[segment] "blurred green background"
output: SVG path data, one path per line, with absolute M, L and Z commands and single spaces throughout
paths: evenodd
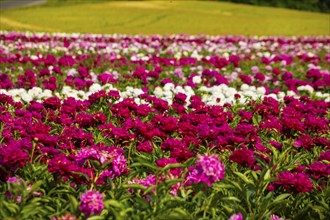
M 301 11 L 289 9 L 253 5 L 258 4 L 269 4 L 275 1 L 246 0 L 250 4 L 241 4 L 219 1 L 184 1 L 176 0 L 150 1 L 130 1 L 82 0 L 49 0 L 45 5 L 12 9 L 1 9 L 0 20 L 1 30 L 61 32 L 102 33 L 149 34 L 167 34 L 182 33 L 186 34 L 235 35 L 330 35 L 330 17 L 328 13 L 313 12 L 312 11 L 322 11 L 312 4 L 308 11 Z M 240 3 L 244 0 L 232 0 Z M 288 7 L 279 4 L 274 6 Z M 319 0 L 313 1 L 319 4 Z M 303 0 L 299 2 L 309 2 Z

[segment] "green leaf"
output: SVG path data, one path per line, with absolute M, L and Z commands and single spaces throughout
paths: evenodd
M 128 214 L 126 213 L 133 212 L 134 212 L 134 209 L 130 207 L 131 208 L 127 208 L 124 210 L 120 211 L 120 216 L 124 216 Z
M 88 217 L 87 220 L 104 220 L 104 217 L 100 216 L 90 216 L 92 217 Z
M 173 208 L 175 209 L 169 210 L 170 213 L 166 215 L 159 216 L 157 219 L 163 219 L 180 220 L 184 219 L 186 220 L 193 219 L 191 215 L 185 210 L 181 208 Z
M 312 209 L 319 213 L 322 213 L 323 210 L 323 212 L 327 210 L 323 207 L 318 205 L 309 205 Z
M 233 212 L 233 208 L 230 207 L 226 205 L 222 205 L 222 208 L 226 210 L 227 213 L 232 213 Z
M 163 172 L 169 169 L 176 168 L 183 168 L 187 167 L 183 164 L 177 163 L 173 164 L 169 164 L 162 168 L 161 171 Z
M 268 169 L 263 178 L 264 180 L 268 180 L 270 177 L 271 170 L 269 169 Z
M 191 215 L 185 210 L 181 208 L 175 208 L 173 211 L 173 212 L 178 214 L 186 219 L 192 219 Z
M 99 161 L 95 160 L 90 160 L 91 163 L 95 169 L 100 170 L 102 165 L 101 164 Z
M 54 213 L 55 211 L 55 209 L 53 207 L 49 206 L 45 206 L 45 210 L 49 213 Z
M 234 189 L 239 191 L 240 192 L 244 191 L 242 189 L 242 188 L 238 182 L 236 181 L 229 180 L 227 179 L 228 184 L 227 182 L 226 184 L 222 182 L 216 184 L 215 183 L 213 187 L 218 187 L 214 189 L 221 190 L 223 188 L 230 189 Z
M 152 185 L 148 187 L 147 188 L 144 192 L 145 195 L 157 187 L 157 185 Z
M 30 190 L 28 190 L 29 195 L 30 194 L 38 190 L 42 184 L 43 182 L 44 181 L 40 180 L 38 181 L 31 186 Z
M 24 206 L 21 212 L 21 215 L 22 213 L 24 219 L 30 219 L 28 218 L 32 219 L 31 217 L 37 214 L 38 213 L 41 206 L 42 205 L 38 202 L 35 202 L 33 199 L 28 205 Z
M 311 207 L 314 211 L 318 213 L 320 219 L 324 219 L 326 217 L 323 215 L 327 213 L 327 210 L 321 206 L 313 205 L 309 205 L 309 207 Z
M 258 125 L 259 125 L 261 120 L 261 116 L 259 115 L 254 115 L 252 118 L 252 120 L 253 124 Z
M 285 199 L 289 197 L 290 196 L 292 195 L 288 193 L 283 193 L 285 194 L 282 194 L 276 197 L 274 201 L 273 202 L 275 203 L 280 202 Z
M 78 210 L 78 206 L 79 206 L 77 199 L 73 196 L 72 195 L 68 195 L 69 201 L 70 199 L 70 204 L 72 208 L 72 211 L 75 212 Z
M 144 186 L 137 184 L 123 184 L 122 187 L 124 188 L 139 189 L 145 190 L 148 189 Z
M 193 157 L 189 159 L 183 163 L 185 167 L 190 167 L 195 161 L 195 157 L 194 159 Z
M 150 208 L 150 204 L 146 201 L 146 199 L 139 197 L 137 197 L 133 200 L 137 201 L 135 203 L 135 205 L 138 205 L 138 208 L 141 210 L 146 210 Z
M 124 209 L 124 207 L 121 203 L 116 200 L 110 199 L 111 200 L 106 200 L 104 203 L 106 207 L 110 206 L 120 209 Z
M 319 204 L 326 209 L 329 209 L 329 203 L 328 205 L 325 201 L 321 200 L 317 202 L 319 203 Z
M 228 196 L 230 197 L 225 197 L 221 198 L 221 200 L 226 201 L 230 201 L 241 202 L 241 200 L 236 197 L 232 196 Z
M 81 176 L 87 178 L 85 179 L 89 181 L 90 179 L 88 175 L 84 173 L 73 171 L 71 173 Z
M 153 170 L 159 170 L 160 168 L 156 166 L 152 165 L 148 163 L 140 162 L 136 162 L 138 163 L 134 163 L 130 165 L 130 168 L 137 167 L 147 167 Z
M 255 171 L 251 171 L 251 173 L 255 181 L 258 181 L 259 179 L 257 173 Z
M 17 213 L 19 209 L 19 208 L 16 204 L 7 202 L 6 201 L 2 201 L 3 205 L 2 203 L 0 207 L 1 209 L 3 208 L 7 210 L 11 213 Z
M 253 181 L 252 181 L 247 177 L 243 174 L 239 172 L 234 172 L 234 174 L 235 174 L 247 184 L 249 184 L 254 185 Z
M 168 180 L 165 181 L 166 184 L 171 186 L 181 182 L 185 180 L 182 178 L 178 179 L 174 179 Z

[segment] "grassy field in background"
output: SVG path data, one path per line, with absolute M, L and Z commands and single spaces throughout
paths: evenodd
M 105 2 L 71 5 L 50 5 L 17 9 L 1 10 L 0 19 L 0 24 L 1 30 L 5 30 L 61 32 L 103 33 L 150 34 L 169 34 L 176 33 L 222 35 L 226 34 L 237 35 L 330 35 L 330 19 L 329 14 L 306 12 L 284 9 L 252 6 L 220 2 L 196 1 L 169 1 L 117 2 Z

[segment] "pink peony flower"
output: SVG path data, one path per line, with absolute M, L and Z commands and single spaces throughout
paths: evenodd
M 273 214 L 273 215 L 270 216 L 270 220 L 284 220 L 284 219 L 278 216 Z
M 203 182 L 210 186 L 215 182 L 224 178 L 225 172 L 225 165 L 220 161 L 219 160 L 218 156 L 213 154 L 208 156 L 208 155 L 203 156 L 203 155 L 198 154 L 197 157 L 198 157 L 196 165 L 188 175 L 187 178 L 188 182 L 192 181 L 195 183 Z
M 7 183 L 18 183 L 16 184 L 21 185 L 23 182 L 24 181 L 20 178 L 18 178 L 14 176 L 15 177 L 11 177 L 7 179 Z
M 259 69 L 259 67 L 257 66 L 253 66 L 251 69 L 253 73 L 258 73 Z
M 100 214 L 104 207 L 103 198 L 104 196 L 98 192 L 97 191 L 89 190 L 86 193 L 82 194 L 80 198 L 81 202 L 79 210 L 83 212 L 86 217 L 87 217 L 93 214 L 99 215 Z
M 228 219 L 231 220 L 243 220 L 243 217 L 241 213 L 237 213 L 239 214 L 234 214 Z

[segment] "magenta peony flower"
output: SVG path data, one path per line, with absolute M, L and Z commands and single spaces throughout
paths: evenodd
M 13 171 L 14 171 L 19 168 L 24 167 L 26 163 L 29 159 L 29 155 L 20 147 L 22 146 L 16 146 L 13 144 L 9 145 L 5 146 L 7 147 L 0 147 L 0 164 L 4 166 L 6 170 L 7 169 Z
M 225 172 L 225 165 L 220 161 L 219 160 L 218 156 L 213 154 L 208 156 L 208 155 L 203 156 L 203 155 L 198 154 L 197 157 L 196 165 L 188 175 L 187 178 L 188 182 L 192 181 L 195 183 L 203 182 L 210 186 L 215 182 L 224 178 Z
M 36 86 L 37 79 L 36 78 L 35 73 L 31 70 L 26 70 L 24 74 L 18 76 L 18 78 L 16 84 L 21 88 L 30 89 Z
M 300 193 L 305 192 L 310 192 L 314 189 L 313 184 L 308 175 L 307 175 L 303 173 L 290 173 L 289 171 L 285 171 L 280 173 L 279 173 L 277 177 L 280 180 L 273 183 L 272 184 L 273 187 L 276 188 L 281 186 L 286 190 L 290 192 Z
M 99 74 L 97 77 L 97 78 L 102 84 L 111 83 L 116 83 L 117 81 L 111 74 L 107 73 L 102 73 L 104 74 Z
M 174 98 L 174 102 L 179 103 L 177 104 L 182 105 L 186 103 L 186 101 L 187 95 L 183 93 L 179 93 L 177 94 L 176 94 Z
M 229 158 L 229 160 L 233 161 L 243 166 L 246 166 L 252 168 L 254 165 L 256 161 L 254 157 L 254 153 L 252 150 L 246 149 L 239 149 L 234 151 L 233 151 L 232 155 Z
M 152 153 L 154 147 L 151 145 L 150 144 L 148 141 L 143 142 L 139 143 L 139 146 L 138 144 L 136 148 L 137 150 L 138 151 L 149 153 Z
M 57 97 L 50 97 L 52 98 L 48 98 L 44 100 L 42 104 L 45 108 L 49 108 L 55 110 L 60 108 L 61 106 L 61 99 Z
M 4 74 L 0 74 L 0 89 L 12 89 L 14 86 L 14 84 L 13 84 L 8 76 L 9 75 Z
M 250 76 L 241 74 L 240 73 L 239 77 L 242 81 L 242 82 L 247 84 L 250 85 L 252 84 L 252 78 Z
M 313 143 L 311 138 L 310 135 L 306 134 L 305 135 L 299 136 L 295 142 L 294 141 L 294 146 L 297 147 L 302 147 L 306 149 L 307 150 L 309 150 L 313 147 Z
M 103 195 L 96 191 L 90 190 L 89 189 L 86 193 L 82 194 L 80 198 L 81 202 L 79 210 L 83 212 L 86 217 L 87 217 L 93 214 L 99 215 L 103 209 L 104 207 L 103 199 Z
M 321 153 L 318 159 L 320 161 L 325 160 L 330 162 L 330 150 L 328 151 L 324 151 L 326 152 Z
M 308 172 L 308 173 L 312 174 L 315 179 L 318 179 L 324 177 L 330 176 L 330 165 L 318 161 L 316 162 L 312 163 L 314 164 L 307 165 L 309 169 Z
M 51 77 L 48 79 L 44 80 L 44 82 L 42 83 L 45 89 L 48 89 L 52 91 L 55 91 L 57 87 L 56 82 L 57 82 L 56 78 L 52 76 L 53 77 Z

